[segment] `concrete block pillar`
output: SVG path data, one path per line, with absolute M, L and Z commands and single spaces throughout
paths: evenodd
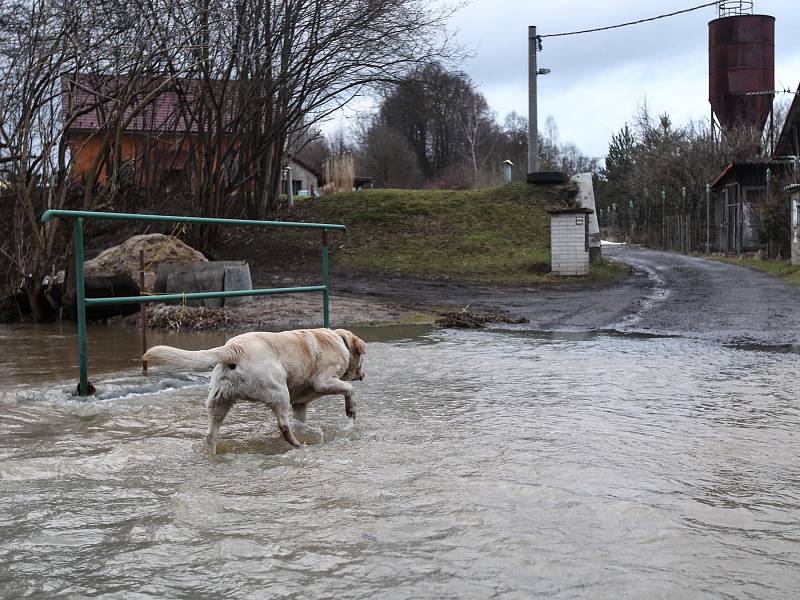
M 589 272 L 590 256 L 589 217 L 594 211 L 587 208 L 567 208 L 548 211 L 551 216 L 551 274 L 558 276 L 586 276 Z
M 791 196 L 791 264 L 796 265 L 800 264 L 800 184 L 794 184 L 786 187 L 785 189 Z

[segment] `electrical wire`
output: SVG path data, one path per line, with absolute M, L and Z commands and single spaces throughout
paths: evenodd
M 767 90 L 746 92 L 742 95 L 747 96 L 768 96 L 772 95 L 783 94 L 800 95 L 800 88 L 796 91 L 787 88 L 785 89 Z
M 694 11 L 719 4 L 719 0 L 713 2 L 709 2 L 701 5 L 686 9 L 653 17 L 605 27 L 576 31 L 552 34 L 538 35 L 537 38 L 543 38 L 569 36 L 608 30 L 634 25 L 657 20 L 674 16 Z

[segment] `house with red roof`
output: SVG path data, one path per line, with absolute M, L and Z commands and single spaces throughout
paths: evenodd
M 116 160 L 124 169 L 126 165 L 134 181 L 141 185 L 191 185 L 186 179 L 191 152 L 198 133 L 198 118 L 186 113 L 184 99 L 196 99 L 200 82 L 181 82 L 182 90 L 175 85 L 165 86 L 163 79 L 152 79 L 135 82 L 122 78 L 105 77 L 101 78 L 81 77 L 77 79 L 63 78 L 62 83 L 63 98 L 62 113 L 66 138 L 72 159 L 72 173 L 80 181 L 100 167 L 99 178 L 102 182 L 109 174 L 111 161 Z

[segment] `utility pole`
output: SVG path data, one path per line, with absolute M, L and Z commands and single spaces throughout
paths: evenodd
M 529 111 L 528 118 L 529 122 L 528 133 L 528 173 L 537 173 L 539 170 L 538 147 L 537 98 L 537 60 L 538 42 L 536 32 L 536 26 L 529 26 L 528 31 L 528 40 L 529 58 L 528 62 L 529 88 Z

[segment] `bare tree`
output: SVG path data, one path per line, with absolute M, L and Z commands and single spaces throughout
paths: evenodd
M 190 99 L 186 93 L 183 102 L 196 131 L 195 162 L 199 184 L 196 189 L 197 209 L 203 214 L 218 214 L 224 210 L 225 197 L 240 193 L 254 217 L 276 207 L 284 156 L 290 144 L 321 121 L 372 86 L 397 79 L 411 67 L 448 53 L 447 40 L 440 35 L 448 12 L 420 0 L 370 0 L 366 2 L 334 4 L 320 0 L 301 1 L 266 0 L 204 0 L 196 11 L 173 12 L 183 36 L 194 40 L 193 47 L 195 67 L 189 79 L 202 81 L 200 92 Z M 181 65 L 178 61 L 172 71 L 178 71 Z
M 412 188 L 421 187 L 425 181 L 416 156 L 403 135 L 377 119 L 360 135 L 360 147 L 361 163 L 365 173 L 374 177 L 374 186 L 382 188 Z
M 158 22 L 160 7 L 145 0 L 134 4 L 118 1 L 99 3 L 87 0 L 58 4 L 44 0 L 26 0 L 0 8 L 0 143 L 0 159 L 10 174 L 14 211 L 15 252 L 10 265 L 28 293 L 34 319 L 42 318 L 40 300 L 44 276 L 52 270 L 56 257 L 63 252 L 60 221 L 43 224 L 39 220 L 42 210 L 65 207 L 80 191 L 71 168 L 86 146 L 92 144 L 92 152 L 83 172 L 81 208 L 90 209 L 112 202 L 120 187 L 123 134 L 130 124 L 170 82 L 152 82 L 146 74 L 156 69 L 175 47 L 158 43 L 152 34 L 152 25 Z M 97 125 L 84 139 L 77 140 L 69 133 L 78 120 L 91 114 Z

